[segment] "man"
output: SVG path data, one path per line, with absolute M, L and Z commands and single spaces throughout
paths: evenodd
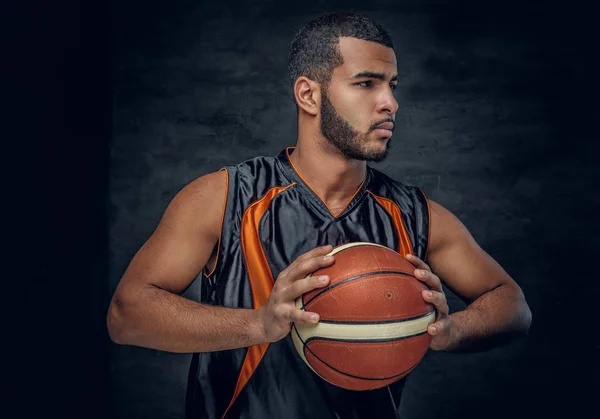
M 198 178 L 180 191 L 168 207 L 155 232 L 133 258 L 114 294 L 106 321 L 113 341 L 167 351 L 194 353 L 189 376 L 186 412 L 187 418 L 395 418 L 404 380 L 379 390 L 357 393 L 333 386 L 317 376 L 300 360 L 289 335 L 291 322 L 317 323 L 318 313 L 301 312 L 294 307 L 293 299 L 312 289 L 326 287 L 330 278 L 306 278 L 307 274 L 336 261 L 327 255 L 335 245 L 358 241 L 379 243 L 402 253 L 415 265 L 415 276 L 432 290 L 421 296 L 437 308 L 437 320 L 429 326 L 432 350 L 453 350 L 506 339 L 526 333 L 532 318 L 520 287 L 475 241 L 460 221 L 442 206 L 426 198 L 419 188 L 404 185 L 367 166 L 366 161 L 381 161 L 388 151 L 398 105 L 393 95 L 398 77 L 392 42 L 385 30 L 367 18 L 353 14 L 331 14 L 316 19 L 300 30 L 292 43 L 288 66 L 298 113 L 297 147 L 286 148 L 278 157 L 259 157 Z M 440 279 L 470 304 L 465 310 L 450 315 Z M 204 268 L 201 304 L 179 296 Z

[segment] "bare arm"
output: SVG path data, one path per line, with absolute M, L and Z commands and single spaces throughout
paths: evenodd
M 226 193 L 226 173 L 221 171 L 203 176 L 182 189 L 169 205 L 155 231 L 130 262 L 113 296 L 107 315 L 107 325 L 111 339 L 116 343 L 140 346 L 171 352 L 206 352 L 244 347 L 279 340 L 289 333 L 290 321 L 314 323 L 310 316 L 315 313 L 297 311 L 293 303 L 296 297 L 314 288 L 326 286 L 328 282 L 319 282 L 317 278 L 304 279 L 307 274 L 332 263 L 323 257 L 332 247 L 317 248 L 301 256 L 280 274 L 267 303 L 259 309 L 237 309 L 205 305 L 184 298 L 179 295 L 189 286 L 206 264 L 219 240 Z
M 433 272 L 416 276 L 435 289 L 442 290 L 435 285 L 441 281 L 469 303 L 467 307 L 430 326 L 438 329 L 434 335 L 438 340 L 432 348 L 448 350 L 469 349 L 481 349 L 499 344 L 526 333 L 530 326 L 532 316 L 521 289 L 499 264 L 480 247 L 464 225 L 449 211 L 429 199 L 431 218 L 430 243 L 427 258 L 428 265 L 420 266 Z M 435 304 L 439 311 L 448 311 L 444 294 L 435 293 L 430 299 L 424 292 L 424 298 Z
M 107 317 L 107 324 L 111 339 L 117 343 L 134 345 L 174 352 L 200 352 L 241 347 L 261 343 L 262 339 L 256 324 L 254 310 L 232 309 L 205 305 L 189 300 L 178 295 L 187 288 L 206 264 L 219 238 L 226 190 L 226 175 L 223 170 L 199 178 L 182 189 L 169 205 L 155 231 L 130 262 L 112 298 Z

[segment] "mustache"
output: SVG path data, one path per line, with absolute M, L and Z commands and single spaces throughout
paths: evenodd
M 395 129 L 396 125 L 394 119 L 391 118 L 387 118 L 382 120 L 377 121 L 372 125 L 371 130 L 377 129 L 378 126 L 384 123 L 390 122 L 393 124 L 392 131 L 392 133 Z

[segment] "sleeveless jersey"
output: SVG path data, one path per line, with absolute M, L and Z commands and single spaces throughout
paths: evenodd
M 334 215 L 294 168 L 290 158 L 294 148 L 289 146 L 276 157 L 258 157 L 236 165 L 223 168 L 227 174 L 227 194 L 216 264 L 211 272 L 205 272 L 201 288 L 201 302 L 225 307 L 257 309 L 267 302 L 276 277 L 300 255 L 325 244 L 336 246 L 350 242 L 371 242 L 386 246 L 403 254 L 411 252 L 425 261 L 429 236 L 429 208 L 423 192 L 417 187 L 405 185 L 368 166 L 365 180 L 341 214 Z M 289 335 L 280 341 L 238 349 L 194 354 L 189 373 L 186 400 L 186 419 L 254 418 L 321 419 L 396 418 L 399 400 L 405 379 L 381 389 L 368 391 L 350 391 L 332 385 L 315 374 L 301 359 Z

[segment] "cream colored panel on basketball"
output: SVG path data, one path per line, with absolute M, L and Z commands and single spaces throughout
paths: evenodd
M 373 246 L 380 247 L 390 250 L 392 250 L 385 246 L 373 243 L 365 242 L 352 242 L 354 243 L 349 243 L 338 247 L 333 250 L 327 255 L 334 255 L 339 252 L 346 249 L 353 247 L 365 245 L 369 246 Z
M 298 331 L 302 340 L 306 341 L 308 339 L 317 337 L 335 339 L 364 340 L 396 339 L 411 336 L 425 332 L 429 324 L 433 323 L 435 316 L 435 312 L 433 311 L 427 315 L 420 318 L 404 321 L 385 323 L 343 324 L 322 322 L 315 325 L 298 327 Z
M 297 350 L 304 360 L 308 364 L 304 355 L 303 345 L 302 341 L 306 342 L 308 339 L 313 338 L 358 340 L 362 341 L 386 339 L 395 339 L 412 336 L 426 332 L 428 325 L 434 322 L 436 313 L 433 311 L 428 314 L 420 318 L 409 320 L 389 323 L 342 324 L 321 322 L 315 325 L 294 325 L 297 332 L 292 329 L 292 338 Z
M 434 322 L 436 313 L 433 311 L 428 314 L 420 318 L 398 322 L 390 323 L 341 324 L 321 322 L 315 325 L 295 325 L 296 331 L 292 330 L 292 339 L 297 350 L 306 363 L 308 363 L 304 355 L 303 345 L 302 341 L 306 342 L 308 339 L 313 338 L 358 340 L 362 341 L 386 339 L 395 339 L 412 336 L 426 332 L 428 325 Z

